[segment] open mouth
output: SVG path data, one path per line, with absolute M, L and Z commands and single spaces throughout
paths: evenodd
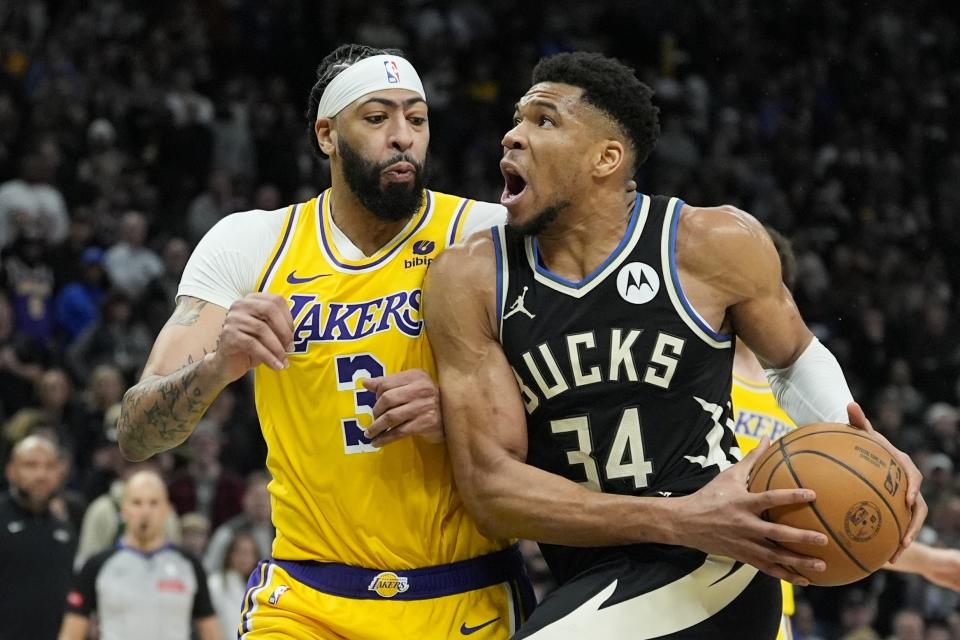
M 504 177 L 505 183 L 504 191 L 501 196 L 501 204 L 506 205 L 514 203 L 522 196 L 526 189 L 527 185 L 527 181 L 521 174 L 518 168 L 511 163 L 501 162 L 501 171 Z

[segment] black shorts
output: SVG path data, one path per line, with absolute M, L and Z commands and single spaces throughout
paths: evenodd
M 783 608 L 780 582 L 750 566 L 724 558 L 710 556 L 693 571 L 678 564 L 622 558 L 602 564 L 581 573 L 547 596 L 513 638 L 537 640 L 621 640 L 669 639 L 674 640 L 775 640 Z

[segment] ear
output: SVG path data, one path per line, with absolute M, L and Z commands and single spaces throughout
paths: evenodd
M 615 173 L 621 169 L 626 158 L 626 154 L 623 144 L 617 140 L 611 139 L 605 139 L 598 142 L 594 162 L 593 173 L 596 178 L 605 178 Z
M 328 156 L 333 156 L 337 147 L 337 132 L 335 127 L 333 118 L 318 118 L 314 126 L 315 133 L 320 149 Z

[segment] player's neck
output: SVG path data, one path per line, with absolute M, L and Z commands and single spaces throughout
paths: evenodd
M 733 367 L 733 373 L 737 376 L 748 381 L 759 382 L 764 382 L 766 379 L 766 375 L 762 366 L 754 353 L 738 338 L 736 344 Z
M 344 185 L 331 189 L 331 212 L 334 223 L 345 236 L 365 255 L 369 256 L 374 254 L 398 234 L 409 222 L 410 216 L 397 221 L 386 221 L 378 217 L 362 205 L 354 193 Z
M 620 243 L 627 230 L 633 205 L 624 207 L 624 191 L 598 190 L 592 195 L 577 200 L 563 210 L 549 228 L 537 236 L 540 257 L 544 265 L 554 274 L 572 281 L 581 281 L 596 270 L 612 253 Z

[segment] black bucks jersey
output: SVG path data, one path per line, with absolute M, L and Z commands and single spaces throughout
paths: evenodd
M 500 340 L 519 383 L 527 413 L 528 463 L 604 492 L 645 496 L 683 495 L 696 491 L 739 458 L 731 417 L 730 400 L 733 338 L 715 333 L 686 301 L 677 276 L 674 247 L 682 200 L 638 195 L 625 236 L 609 258 L 584 280 L 574 283 L 552 273 L 540 261 L 536 238 L 520 236 L 506 226 L 493 229 L 497 257 Z M 560 583 L 617 549 L 577 549 L 541 544 L 545 558 Z M 644 553 L 649 550 L 631 547 L 618 552 Z M 692 566 L 703 560 L 703 553 L 688 559 Z

